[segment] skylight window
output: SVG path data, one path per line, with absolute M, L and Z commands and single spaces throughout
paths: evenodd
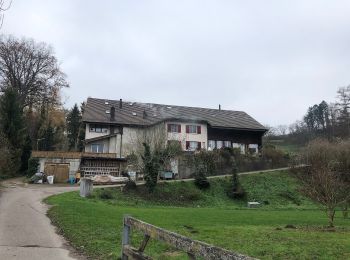
M 138 114 L 134 112 L 133 111 L 132 115 L 135 116 Z
M 110 110 L 106 110 L 106 114 L 110 114 Z

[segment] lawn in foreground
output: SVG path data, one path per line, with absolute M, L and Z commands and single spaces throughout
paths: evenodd
M 334 232 L 324 231 L 321 227 L 327 224 L 324 213 L 315 209 L 307 209 L 308 201 L 301 205 L 297 202 L 296 208 L 291 208 L 291 204 L 286 202 L 288 209 L 281 209 L 281 204 L 286 197 L 282 193 L 282 199 L 277 196 L 280 192 L 278 185 L 270 189 L 269 196 L 264 194 L 264 182 L 267 178 L 273 187 L 273 182 L 270 176 L 259 175 L 255 179 L 252 175 L 245 179 L 246 186 L 254 185 L 255 189 L 248 187 L 255 193 L 254 197 L 262 195 L 261 199 L 268 197 L 270 204 L 260 209 L 244 209 L 240 203 L 231 203 L 218 193 L 215 199 L 207 199 L 208 194 L 204 194 L 197 203 L 176 207 L 168 205 L 162 207 L 160 202 L 148 202 L 141 199 L 129 198 L 121 195 L 119 191 L 115 190 L 116 197 L 112 200 L 86 199 L 80 198 L 77 192 L 73 192 L 50 197 L 47 201 L 55 206 L 49 210 L 49 215 L 67 238 L 76 248 L 80 249 L 93 258 L 106 259 L 116 259 L 120 256 L 121 246 L 122 218 L 125 213 L 147 222 L 192 238 L 219 246 L 244 254 L 263 259 L 350 259 L 350 220 L 341 218 L 341 214 L 337 211 L 336 225 L 338 229 Z M 152 241 L 146 249 L 146 253 L 156 259 L 186 259 L 185 255 L 165 245 Z M 142 237 L 138 234 L 133 234 L 132 240 L 134 246 L 138 246 Z M 179 185 L 193 185 L 181 183 L 164 187 L 168 190 L 177 189 Z M 284 227 L 288 224 L 295 225 L 297 229 L 288 229 Z M 282 178 L 289 178 L 277 174 L 276 180 L 280 182 Z M 272 206 L 276 200 L 279 204 L 275 210 Z M 289 187 L 283 187 L 289 189 L 290 193 L 294 190 Z M 203 202 L 208 203 L 206 208 Z M 250 184 L 253 179 L 257 180 Z

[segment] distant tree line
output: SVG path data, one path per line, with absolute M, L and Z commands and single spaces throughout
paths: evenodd
M 276 127 L 270 128 L 270 130 L 266 137 L 268 139 L 272 139 L 278 136 L 283 139 L 283 138 L 292 143 L 305 144 L 316 138 L 324 138 L 330 141 L 337 139 L 345 139 L 350 138 L 350 86 L 345 87 L 340 87 L 337 92 L 336 101 L 328 103 L 324 101 L 309 107 L 305 115 L 302 120 L 297 121 L 289 126 L 285 125 L 281 125 Z
M 0 39 L 0 152 L 3 156 L 0 162 L 0 175 L 12 176 L 18 174 L 25 174 L 32 150 L 81 150 L 84 131 L 81 115 L 84 105 L 83 103 L 80 108 L 76 105 L 70 110 L 64 109 L 61 96 L 61 90 L 69 87 L 66 76 L 61 70 L 52 48 L 45 43 L 38 43 L 33 40 L 2 35 Z

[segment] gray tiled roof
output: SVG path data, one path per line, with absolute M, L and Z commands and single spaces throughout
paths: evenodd
M 93 123 L 112 123 L 124 125 L 128 125 L 149 126 L 167 120 L 181 120 L 202 121 L 207 122 L 210 126 L 215 127 L 244 129 L 259 130 L 263 131 L 267 129 L 246 113 L 241 111 L 222 110 L 203 108 L 156 104 L 122 101 L 122 107 L 120 110 L 118 100 L 112 100 L 92 98 L 88 98 L 83 116 L 83 121 Z M 110 121 L 110 114 L 106 113 L 113 105 L 115 108 L 115 121 Z

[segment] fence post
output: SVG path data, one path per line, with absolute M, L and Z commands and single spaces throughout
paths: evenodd
M 82 197 L 86 197 L 90 196 L 93 190 L 93 181 L 91 179 L 85 178 L 81 178 L 80 183 L 80 196 Z
M 129 245 L 130 243 L 130 226 L 126 224 L 126 221 L 129 216 L 128 215 L 124 215 L 123 222 L 123 227 L 122 244 L 122 255 L 121 259 L 124 260 L 128 260 L 128 256 L 125 254 L 124 253 L 124 246 Z

